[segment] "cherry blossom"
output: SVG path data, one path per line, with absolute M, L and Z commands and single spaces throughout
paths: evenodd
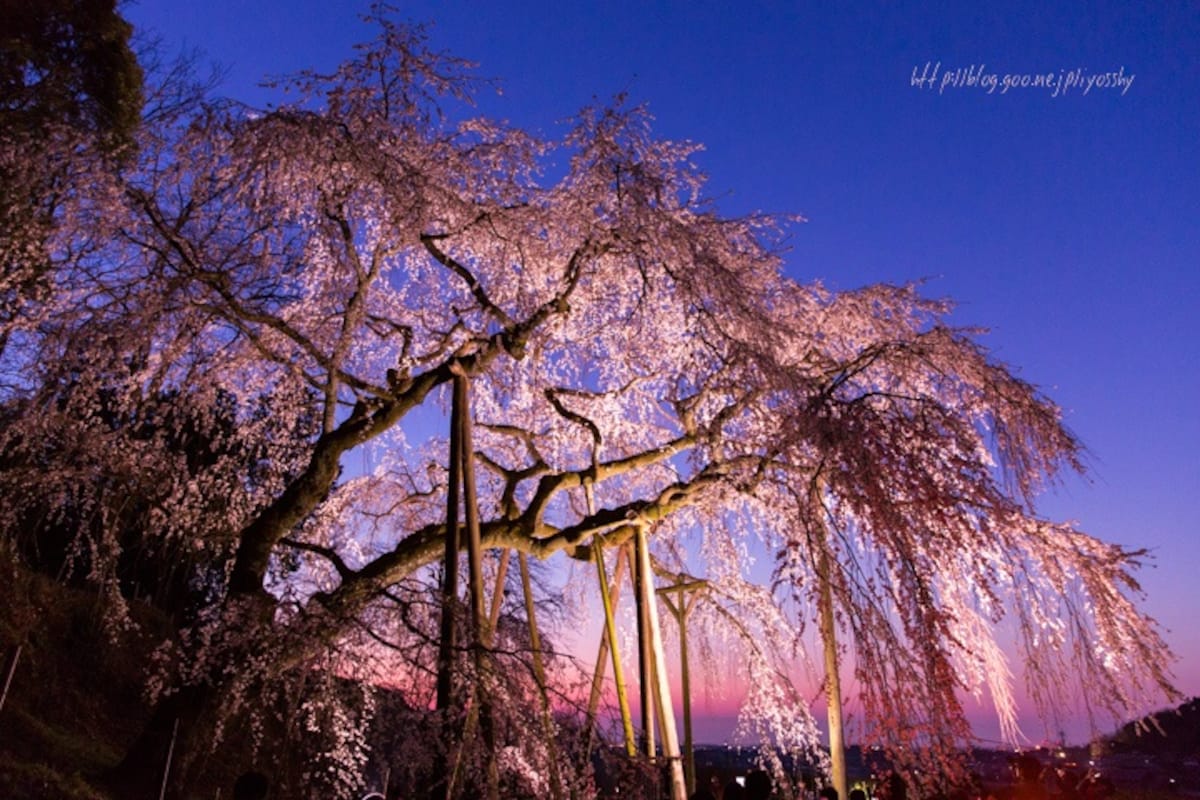
M 133 585 L 128 556 L 180 565 L 185 589 L 156 599 L 178 626 L 161 651 L 156 714 L 126 760 L 129 782 L 178 719 L 184 763 L 202 747 L 201 727 L 248 704 L 262 687 L 321 670 L 347 676 L 370 654 L 370 682 L 392 681 L 426 708 L 436 659 L 436 582 L 446 532 L 446 412 L 454 375 L 469 376 L 483 548 L 561 562 L 649 531 L 656 564 L 709 581 L 695 619 L 706 637 L 737 647 L 749 686 L 743 726 L 784 749 L 816 755 L 820 734 L 797 683 L 825 559 L 843 665 L 860 693 L 866 735 L 908 770 L 933 762 L 948 771 L 970 736 L 960 697 L 990 696 L 1006 731 L 1016 736 L 1014 682 L 1020 675 L 1047 714 L 1078 690 L 1096 710 L 1122 717 L 1173 691 L 1157 626 L 1136 607 L 1139 554 L 1038 516 L 1036 498 L 1064 470 L 1081 470 L 1080 449 L 1053 402 L 990 356 L 971 331 L 949 326 L 950 303 L 923 298 L 918 286 L 874 286 L 838 293 L 787 278 L 777 243 L 789 219 L 723 216 L 706 195 L 696 144 L 656 139 L 647 112 L 623 101 L 582 110 L 560 141 L 545 141 L 498 121 L 468 117 L 472 82 L 467 63 L 427 50 L 422 33 L 380 20 L 380 39 L 331 75 L 299 75 L 289 104 L 262 111 L 227 102 L 181 103 L 145 122 L 134 163 L 104 172 L 102 189 L 55 219 L 46 292 L 20 298 L 2 285 L 0 488 L 8 549 L 105 591 L 114 620 L 146 593 Z M 492 645 L 505 669 L 481 676 L 465 657 L 455 668 L 488 686 L 513 719 L 537 719 L 539 705 L 521 607 L 508 608 Z M 330 694 L 312 697 L 304 713 L 332 736 L 328 758 L 313 762 L 333 786 L 348 787 L 366 757 L 356 714 Z M 545 743 L 500 720 L 500 764 L 535 790 L 552 768 Z M 567 660 L 552 658 L 551 691 L 569 697 Z M 773 558 L 773 581 L 759 586 L 751 577 L 753 558 Z M 1018 633 L 1015 651 L 1002 647 L 999 630 L 1011 619 Z

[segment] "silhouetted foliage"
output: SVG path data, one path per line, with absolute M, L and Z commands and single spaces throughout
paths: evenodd
M 112 148 L 132 141 L 141 117 L 143 72 L 129 43 L 133 28 L 117 13 L 115 0 L 0 0 L 0 18 L 5 22 L 0 37 L 0 128 L 9 134 L 42 135 L 55 126 L 68 125 L 96 135 Z

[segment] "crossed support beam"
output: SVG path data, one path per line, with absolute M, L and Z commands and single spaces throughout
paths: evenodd
M 623 564 L 631 563 L 637 610 L 643 744 L 646 757 L 656 759 L 655 721 L 662 738 L 662 750 L 668 766 L 672 800 L 685 800 L 695 785 L 686 622 L 696 598 L 688 598 L 686 592 L 706 585 L 679 575 L 674 584 L 656 591 L 646 529 L 639 525 L 631 541 L 623 544 L 617 560 L 616 586 L 610 587 L 604 564 L 602 542 L 597 538 L 591 551 L 598 570 L 606 621 L 589 707 L 589 721 L 594 720 L 602 685 L 606 649 L 612 656 L 628 755 L 637 755 L 637 746 L 617 647 L 615 604 Z M 479 517 L 476 497 L 468 377 L 457 373 L 453 382 L 446 536 L 443 578 L 441 636 L 438 661 L 437 707 L 448 719 L 456 699 L 453 664 L 459 636 L 458 555 L 464 532 L 468 559 L 468 630 L 477 681 L 454 759 L 448 730 L 446 782 L 435 790 L 432 797 L 453 800 L 464 750 L 479 729 L 488 755 L 486 796 L 498 799 L 499 787 L 492 718 L 486 683 L 491 632 L 497 623 L 509 559 L 507 551 L 501 556 L 491 608 L 485 611 Z M 656 599 L 660 594 L 680 627 L 686 759 L 680 751 Z M 529 623 L 534 671 L 541 695 L 544 733 L 553 747 L 553 729 L 527 560 L 520 554 L 521 577 Z M 551 786 L 555 797 L 561 797 L 562 786 L 554 773 Z M 678 602 L 671 602 L 671 594 L 678 593 Z M 588 486 L 589 508 L 594 503 Z M 463 524 L 459 525 L 460 502 Z
M 634 539 L 637 562 L 639 620 L 645 619 L 645 627 L 639 624 L 639 637 L 643 642 L 644 662 L 643 671 L 648 674 L 646 682 L 653 688 L 643 687 L 643 704 L 652 693 L 656 700 L 654 704 L 661 727 L 663 755 L 667 759 L 672 800 L 686 800 L 688 795 L 682 762 L 666 666 L 666 661 L 653 583 L 653 574 L 646 530 L 639 526 Z M 647 756 L 654 757 L 654 749 L 648 749 Z M 647 724 L 647 731 L 653 726 Z
M 699 597 L 696 591 L 707 587 L 707 581 L 692 579 L 682 573 L 675 576 L 675 583 L 657 589 L 657 593 L 675 619 L 679 631 L 680 651 L 681 686 L 683 703 L 684 737 L 683 752 L 686 787 L 689 796 L 696 791 L 696 777 L 691 708 L 691 694 L 688 649 L 687 619 Z M 671 595 L 677 595 L 676 599 L 672 599 Z
M 602 694 L 606 662 L 611 654 L 614 678 L 622 722 L 626 755 L 632 758 L 637 755 L 638 747 L 633 725 L 624 673 L 618 650 L 615 614 L 615 608 L 620 596 L 621 578 L 628 562 L 626 546 L 621 546 L 618 550 L 612 583 L 610 584 L 604 560 L 602 542 L 597 539 L 592 546 L 592 557 L 597 567 L 601 595 L 605 617 L 605 626 L 601 639 L 590 694 L 587 715 L 588 744 L 587 753 L 591 753 L 594 744 L 595 720 Z
M 461 372 L 454 375 L 451 417 L 449 475 L 442 595 L 442 613 L 439 648 L 436 703 L 446 725 L 445 782 L 433 790 L 433 797 L 451 800 L 455 797 L 464 753 L 478 730 L 482 734 L 486 761 L 486 795 L 489 800 L 499 800 L 499 780 L 494 731 L 487 684 L 489 668 L 490 620 L 485 614 L 481 537 L 474 466 L 468 377 Z M 458 553 L 460 545 L 459 510 L 460 496 L 468 556 L 468 632 L 476 683 L 472 688 L 469 710 L 457 743 L 458 755 L 450 757 L 452 735 L 449 729 L 450 716 L 456 700 L 453 681 L 454 659 L 458 641 Z
M 499 557 L 490 609 L 485 610 L 481 539 L 476 488 L 468 377 L 457 373 L 453 380 L 446 537 L 442 591 L 442 611 L 437 680 L 437 707 L 448 720 L 457 699 L 454 684 L 454 658 L 460 636 L 458 629 L 458 564 L 461 535 L 465 529 L 468 560 L 468 621 L 469 641 L 477 682 L 470 694 L 470 704 L 461 733 L 457 738 L 458 754 L 452 760 L 453 734 L 446 730 L 445 782 L 433 789 L 434 800 L 453 800 L 457 793 L 464 748 L 470 745 L 477 732 L 482 733 L 487 762 L 487 798 L 499 800 L 499 778 L 496 760 L 496 744 L 487 683 L 490 667 L 489 653 L 501 610 L 511 551 L 505 550 Z M 563 786 L 558 770 L 554 726 L 527 555 L 518 553 L 520 576 L 529 631 L 533 672 L 539 693 L 541 723 L 549 754 L 551 800 L 563 798 Z M 460 497 L 463 525 L 459 526 Z
M 668 765 L 672 800 L 683 800 L 694 790 L 695 776 L 686 620 L 698 597 L 687 593 L 706 587 L 706 582 L 689 578 L 685 575 L 672 575 L 673 584 L 655 589 L 654 582 L 655 569 L 650 556 L 646 531 L 640 527 L 632 539 L 619 545 L 613 579 L 610 584 L 604 563 L 603 542 L 596 538 L 591 547 L 591 556 L 596 563 L 605 613 L 605 627 L 601 640 L 588 708 L 589 730 L 593 729 L 602 689 L 606 665 L 611 655 L 627 755 L 634 757 L 640 752 L 650 759 L 657 759 L 659 747 L 655 734 L 660 734 L 662 753 Z M 627 563 L 632 565 L 631 574 L 638 620 L 639 678 L 642 738 L 639 745 L 634 729 L 623 671 L 617 648 L 615 613 L 623 573 Z M 655 596 L 661 597 L 680 627 L 681 670 L 684 710 L 684 745 L 681 753 L 667 672 L 665 652 Z

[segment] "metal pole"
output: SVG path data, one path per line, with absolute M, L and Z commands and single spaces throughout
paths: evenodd
M 2 695 L 0 693 L 0 710 L 3 709 L 12 681 L 14 677 L 18 661 L 22 651 L 22 645 L 18 644 L 15 649 L 7 672 Z
M 172 735 L 164 767 L 163 776 L 159 796 L 159 800 L 163 800 L 166 795 L 169 773 L 173 757 L 173 753 L 176 741 L 179 723 L 179 719 L 177 717 L 174 722 Z

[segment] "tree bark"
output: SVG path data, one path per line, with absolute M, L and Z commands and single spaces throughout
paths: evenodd
M 185 686 L 157 703 L 150 718 L 121 761 L 102 777 L 102 782 L 116 797 L 159 797 L 168 756 L 174 736 L 173 765 L 166 784 L 165 799 L 170 800 L 180 799 L 193 759 L 204 744 L 200 735 L 202 711 L 209 706 L 214 690 L 208 686 Z

